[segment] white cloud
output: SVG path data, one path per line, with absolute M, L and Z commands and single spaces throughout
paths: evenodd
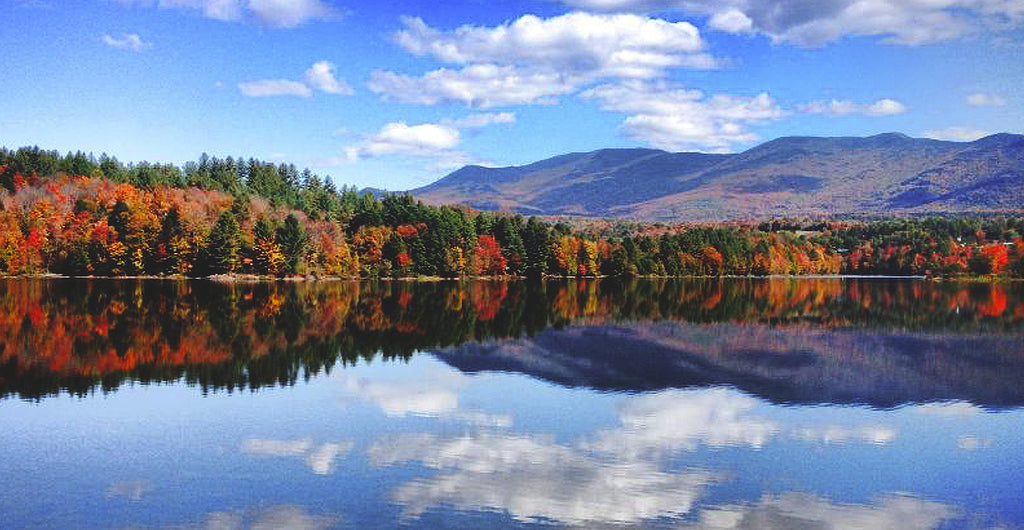
M 748 16 L 738 9 L 733 8 L 714 13 L 709 19 L 708 24 L 711 28 L 720 30 L 731 33 L 742 33 L 752 31 L 753 27 L 753 22 Z
M 650 12 L 675 10 L 694 15 L 709 16 L 709 27 L 730 32 L 755 31 L 766 35 L 776 42 L 787 42 L 807 46 L 817 46 L 848 36 L 876 36 L 890 44 L 919 45 L 986 31 L 995 32 L 1022 27 L 1024 23 L 1024 4 L 1018 0 L 913 0 L 905 1 L 877 0 L 827 0 L 812 2 L 801 0 L 562 0 L 570 6 L 600 11 L 615 11 Z
M 286 80 L 262 80 L 258 81 L 244 82 L 238 84 L 239 89 L 243 95 L 250 97 L 291 96 L 296 96 L 308 98 L 313 96 L 312 90 L 304 84 L 296 81 Z
M 868 104 L 859 104 L 849 100 L 814 101 L 796 106 L 801 112 L 838 117 L 853 114 L 858 114 L 868 116 L 889 116 L 906 112 L 906 106 L 899 101 L 887 98 L 883 98 Z
M 520 104 L 550 104 L 555 102 L 555 96 L 571 93 L 579 87 L 583 79 L 559 72 L 528 71 L 509 66 L 486 65 L 470 65 L 459 70 L 437 69 L 419 77 L 403 75 L 387 71 L 374 71 L 368 84 L 371 91 L 382 95 L 385 99 L 408 103 L 431 105 L 443 102 L 460 102 L 472 108 L 489 108 Z
M 252 455 L 283 457 L 299 457 L 303 458 L 308 467 L 316 474 L 323 475 L 330 474 L 333 470 L 336 458 L 349 452 L 355 443 L 349 441 L 334 443 L 325 443 L 315 447 L 312 439 L 284 440 L 251 438 L 243 441 L 240 448 L 241 452 Z
M 306 70 L 303 77 L 304 82 L 283 79 L 254 81 L 242 83 L 238 85 L 243 95 L 254 97 L 276 96 L 287 95 L 309 98 L 313 96 L 313 89 L 331 94 L 342 95 L 349 95 L 353 94 L 352 88 L 342 80 L 338 80 L 335 76 L 335 65 L 328 61 L 319 61 Z
M 366 136 L 360 141 L 345 148 L 345 161 L 354 162 L 362 159 L 393 155 L 434 159 L 430 169 L 439 171 L 456 169 L 471 163 L 479 163 L 470 155 L 457 149 L 462 139 L 460 129 L 478 129 L 493 124 L 512 123 L 516 120 L 514 113 L 478 113 L 456 119 L 445 119 L 438 123 L 429 123 L 410 125 L 403 122 L 394 122 L 386 124 L 376 133 Z M 432 400 L 438 398 L 442 389 L 432 387 L 424 390 Z M 330 165 L 339 165 L 342 160 L 332 160 L 323 162 Z M 416 394 L 395 391 L 394 395 L 406 394 L 405 399 Z
M 416 517 L 429 508 L 443 505 L 466 509 L 502 509 L 521 522 L 552 520 L 570 524 L 633 523 L 659 516 L 679 516 L 690 512 L 709 484 L 716 480 L 715 474 L 705 471 L 664 472 L 651 462 L 598 458 L 540 436 L 508 436 L 484 434 L 445 438 L 422 434 L 379 440 L 369 449 L 370 461 L 379 466 L 415 461 L 440 471 L 439 475 L 409 481 L 392 491 L 392 499 L 404 506 L 403 516 Z
M 867 106 L 864 110 L 864 114 L 871 116 L 888 116 L 902 113 L 906 111 L 906 108 L 904 104 L 896 100 L 885 98 L 886 99 L 881 99 Z
M 456 147 L 460 141 L 460 134 L 455 128 L 434 124 L 408 125 L 402 122 L 387 123 L 379 132 L 370 136 L 360 143 L 346 149 L 347 156 L 353 160 L 384 155 L 407 155 L 432 157 Z
M 719 62 L 707 53 L 698 30 L 688 22 L 675 22 L 629 14 L 603 15 L 576 12 L 545 19 L 530 14 L 496 27 L 463 26 L 449 31 L 432 28 L 418 18 L 403 18 L 405 28 L 394 35 L 397 43 L 415 55 L 432 57 L 460 68 L 440 68 L 417 77 L 386 71 L 372 73 L 369 87 L 387 99 L 428 105 L 448 101 L 461 102 L 471 107 L 486 108 L 520 104 L 544 104 L 554 102 L 555 97 L 574 92 L 584 85 L 608 78 L 654 78 L 664 76 L 667 69 L 677 67 L 714 68 Z
M 417 55 L 429 55 L 447 63 L 460 64 L 497 64 L 601 76 L 624 77 L 656 77 L 666 68 L 674 66 L 713 67 L 716 62 L 704 52 L 704 44 L 697 29 L 687 22 L 672 22 L 629 14 L 603 15 L 576 12 L 545 19 L 532 15 L 525 15 L 516 20 L 497 27 L 462 26 L 452 31 L 442 31 L 427 26 L 420 18 L 403 18 L 406 28 L 396 34 L 395 39 L 402 47 Z
M 621 126 L 623 133 L 658 148 L 669 150 L 705 149 L 716 151 L 727 151 L 737 144 L 749 143 L 757 140 L 758 136 L 747 129 L 748 125 L 784 117 L 785 112 L 777 106 L 766 92 L 750 98 L 722 94 L 706 97 L 701 91 L 679 88 L 664 82 L 625 81 L 621 83 L 600 86 L 583 92 L 583 97 L 600 101 L 604 109 L 630 113 Z
M 286 28 L 291 28 L 299 26 L 309 21 L 328 18 L 334 15 L 334 11 L 319 0 L 249 0 L 248 7 L 259 20 L 271 26 Z
M 516 117 L 514 113 L 508 112 L 503 112 L 499 113 L 479 113 L 473 114 L 457 119 L 450 119 L 442 120 L 441 124 L 460 129 L 469 129 L 480 128 L 495 124 L 508 124 L 515 123 Z
M 319 61 L 311 66 L 304 74 L 304 79 L 307 85 L 313 88 L 330 94 L 349 95 L 353 93 L 352 89 L 346 82 L 336 79 L 335 74 L 336 68 L 334 64 L 328 61 Z
M 273 27 L 292 28 L 313 20 L 326 19 L 335 16 L 336 12 L 321 0 L 115 0 L 120 3 L 133 6 L 188 9 L 200 12 L 205 17 L 222 21 L 239 21 L 250 19 Z
M 1004 106 L 1006 103 L 1005 99 L 1000 96 L 986 93 L 973 93 L 966 96 L 966 101 L 968 105 L 975 106 Z
M 108 34 L 102 35 L 101 40 L 107 45 L 115 48 L 124 49 L 136 52 L 140 52 L 151 46 L 151 43 L 144 41 L 137 33 L 126 33 L 120 38 L 116 38 Z
M 933 129 L 927 130 L 922 133 L 923 137 L 940 140 L 967 142 L 973 141 L 992 134 L 992 132 L 987 130 L 964 127 L 955 126 L 943 129 Z

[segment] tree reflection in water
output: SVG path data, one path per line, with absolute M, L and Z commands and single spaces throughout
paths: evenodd
M 965 399 L 982 406 L 999 407 L 1024 405 L 1024 390 L 1016 388 L 1024 373 L 1024 286 L 1016 283 L 965 283 L 870 279 L 771 279 L 660 279 L 523 282 L 273 282 L 222 284 L 199 281 L 149 280 L 0 280 L 0 396 L 37 399 L 64 391 L 76 395 L 113 390 L 126 381 L 145 383 L 183 380 L 207 392 L 286 385 L 357 362 L 374 359 L 401 360 L 425 349 L 462 370 L 513 370 L 564 384 L 631 391 L 729 383 L 777 402 L 854 402 L 886 407 L 917 401 Z M 559 369 L 546 371 L 526 361 L 532 355 Z

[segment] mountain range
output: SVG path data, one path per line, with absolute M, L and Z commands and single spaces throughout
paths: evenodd
M 463 167 L 433 183 L 409 192 L 428 204 L 463 204 L 485 211 L 508 211 L 530 215 L 564 215 L 626 218 L 657 221 L 751 220 L 773 217 L 1024 210 L 1024 135 L 999 133 L 967 143 L 908 137 L 899 133 L 886 133 L 868 137 L 781 137 L 736 154 L 674 153 L 652 149 L 609 149 L 561 155 L 522 166 L 491 168 L 473 165 Z

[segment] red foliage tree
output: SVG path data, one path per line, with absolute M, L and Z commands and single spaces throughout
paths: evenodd
M 477 275 L 498 274 L 504 274 L 507 264 L 507 260 L 502 256 L 501 247 L 493 235 L 486 234 L 479 236 L 477 245 L 474 250 L 475 264 L 475 271 Z

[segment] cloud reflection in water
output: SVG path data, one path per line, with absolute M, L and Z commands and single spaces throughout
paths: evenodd
M 762 498 L 763 505 L 716 508 L 699 508 L 708 488 L 733 478 L 738 471 L 720 472 L 694 467 L 681 469 L 671 462 L 682 452 L 733 447 L 760 450 L 781 434 L 788 440 L 834 443 L 863 442 L 875 445 L 887 445 L 896 439 L 897 430 L 881 425 L 856 426 L 789 423 L 765 415 L 762 400 L 726 386 L 697 390 L 670 390 L 622 397 L 617 409 L 618 423 L 564 443 L 550 435 L 510 432 L 511 420 L 470 422 L 474 429 L 457 435 L 410 433 L 379 439 L 369 448 L 369 461 L 378 468 L 417 462 L 437 474 L 409 480 L 392 489 L 391 500 L 403 506 L 403 517 L 416 518 L 431 509 L 445 507 L 472 511 L 501 509 L 520 522 L 551 521 L 574 525 L 633 524 L 656 518 L 706 518 L 723 528 L 724 521 L 743 522 L 746 518 L 791 517 L 786 506 L 815 508 L 813 521 L 827 525 L 853 516 L 854 521 L 887 521 L 893 511 L 921 508 L 928 514 L 942 513 L 926 503 L 918 506 L 912 498 L 893 497 L 874 507 L 832 505 L 825 499 L 784 496 Z M 412 416 L 466 419 L 471 412 L 459 409 L 459 392 L 474 384 L 482 384 L 486 377 L 465 375 L 437 364 L 417 368 L 430 375 L 418 379 L 385 381 L 343 376 L 346 390 L 372 402 L 390 417 Z M 470 411 L 481 418 L 496 417 L 481 411 Z
M 392 500 L 405 506 L 404 516 L 416 517 L 431 507 L 448 505 L 463 509 L 503 509 L 518 520 L 551 520 L 574 524 L 590 522 L 632 522 L 659 516 L 679 516 L 688 513 L 703 493 L 705 487 L 717 478 L 708 471 L 664 472 L 655 463 L 641 460 L 619 460 L 603 458 L 538 436 L 504 436 L 495 433 L 446 438 L 429 435 L 411 435 L 379 441 L 370 448 L 370 459 L 376 465 L 391 465 L 416 460 L 442 472 L 435 477 L 408 481 L 392 491 Z
M 332 473 L 336 458 L 349 452 L 355 444 L 351 441 L 346 441 L 334 443 L 325 443 L 315 446 L 312 439 L 284 440 L 250 438 L 243 441 L 241 445 L 241 451 L 246 454 L 282 457 L 303 457 L 307 465 L 315 474 L 324 475 Z

